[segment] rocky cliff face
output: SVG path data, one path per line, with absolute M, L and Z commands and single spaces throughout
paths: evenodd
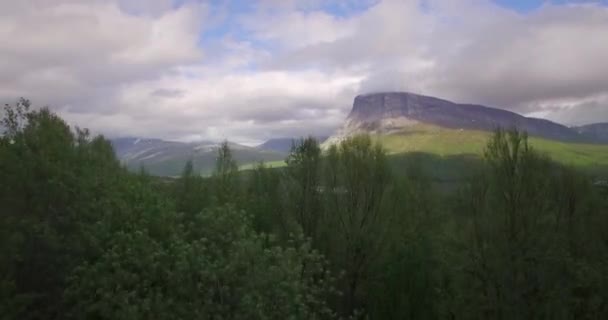
M 388 133 L 401 129 L 405 126 L 417 123 L 430 124 L 453 129 L 464 129 L 490 131 L 500 127 L 507 129 L 515 127 L 527 132 L 531 135 L 556 140 L 574 142 L 585 141 L 586 138 L 571 128 L 546 120 L 525 117 L 509 111 L 479 105 L 455 103 L 438 98 L 403 92 L 384 92 L 356 96 L 353 107 L 343 128 L 338 132 L 337 136 L 344 136 L 359 131 L 379 133 Z M 332 141 L 336 140 L 335 136 Z

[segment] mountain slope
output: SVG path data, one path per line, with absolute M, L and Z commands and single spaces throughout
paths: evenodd
M 572 128 L 580 134 L 588 138 L 589 139 L 608 144 L 608 123 L 594 123 L 596 124 L 591 124 Z
M 445 157 L 460 155 L 470 155 L 478 157 L 482 155 L 485 147 L 492 134 L 491 132 L 473 130 L 453 129 L 430 125 L 416 124 L 397 132 L 376 135 L 372 137 L 382 143 L 389 153 L 393 155 L 408 153 L 427 153 Z M 530 137 L 530 143 L 533 148 L 550 156 L 555 160 L 564 164 L 571 165 L 587 170 L 594 171 L 600 169 L 608 169 L 608 145 L 573 143 L 558 141 L 535 137 Z
M 389 133 L 419 123 L 439 126 L 444 128 L 487 131 L 491 131 L 499 127 L 506 128 L 511 128 L 515 127 L 533 136 L 549 139 L 570 142 L 587 142 L 591 143 L 600 142 L 581 134 L 576 130 L 544 119 L 528 118 L 512 112 L 480 105 L 456 103 L 433 97 L 404 92 L 382 92 L 356 96 L 352 110 L 343 126 L 336 135 L 331 138 L 330 142 L 334 142 L 345 136 L 358 132 L 383 133 Z
M 431 172 L 432 176 L 437 179 L 454 178 L 462 175 L 464 171 L 475 168 L 494 129 L 498 127 L 507 128 L 516 127 L 529 133 L 531 146 L 539 151 L 547 154 L 559 162 L 578 167 L 593 174 L 608 176 L 608 144 L 601 144 L 604 125 L 600 124 L 576 128 L 571 128 L 545 120 L 525 117 L 508 111 L 470 104 L 459 104 L 440 99 L 408 93 L 390 92 L 364 95 L 355 98 L 352 110 L 341 129 L 324 143 L 324 148 L 349 136 L 360 133 L 368 133 L 376 140 L 383 144 L 389 153 L 393 162 L 400 166 L 408 163 L 403 159 L 423 159 L 420 164 Z
M 186 143 L 153 139 L 128 138 L 110 140 L 118 157 L 129 169 L 136 170 L 143 166 L 150 174 L 161 176 L 176 176 L 180 174 L 188 160 L 192 160 L 195 171 L 205 175 L 211 173 L 215 164 L 216 155 L 218 144 L 213 142 Z M 262 150 L 233 143 L 229 143 L 235 159 L 239 165 L 249 164 L 261 161 L 275 161 L 285 159 L 285 154 L 272 151 Z
M 293 141 L 299 140 L 301 138 L 274 138 L 269 140 L 257 146 L 256 148 L 264 150 L 274 151 L 284 153 L 290 152 L 292 145 Z M 320 137 L 315 137 L 319 143 L 322 143 L 329 137 L 325 136 L 318 136 Z

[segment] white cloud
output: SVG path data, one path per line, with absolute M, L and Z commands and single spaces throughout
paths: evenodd
M 442 75 L 436 86 L 437 91 L 443 91 L 461 98 L 479 102 L 496 104 L 519 111 L 526 111 L 544 101 L 554 101 L 558 99 L 586 99 L 608 91 L 608 61 L 602 58 L 608 56 L 608 41 L 601 40 L 608 31 L 608 9 L 600 6 L 552 6 L 548 5 L 526 16 L 507 16 L 478 26 L 477 31 L 460 35 L 471 40 L 450 57 L 438 55 L 439 67 L 436 76 Z
M 194 135 L 214 140 L 229 138 L 241 141 L 270 138 L 274 136 L 286 136 L 315 133 L 330 134 L 333 128 L 342 121 L 344 115 L 342 111 L 348 108 L 360 78 L 336 74 L 329 75 L 315 71 L 289 72 L 255 72 L 224 76 L 204 77 L 199 74 L 195 77 L 169 76 L 156 81 L 137 83 L 123 89 L 116 104 L 123 106 L 120 113 L 124 117 L 118 118 L 111 116 L 80 117 L 76 119 L 74 113 L 68 116 L 92 129 L 103 129 L 112 121 L 113 132 L 121 132 L 129 135 L 162 136 L 173 139 L 178 139 Z
M 598 5 L 546 5 L 531 13 L 520 14 L 483 1 L 429 1 L 424 8 L 419 1 L 385 1 L 342 23 L 355 29 L 351 33 L 329 42 L 320 40 L 305 47 L 297 47 L 274 58 L 267 66 L 278 69 L 297 69 L 303 66 L 310 66 L 324 70 L 351 70 L 366 74 L 360 91 L 401 90 L 414 91 L 464 102 L 483 103 L 525 113 L 542 108 L 548 118 L 569 123 L 582 122 L 589 105 L 600 105 L 597 99 L 594 104 L 581 103 L 608 92 L 608 60 L 601 58 L 608 56 L 608 41 L 603 41 L 608 31 L 608 8 Z M 562 113 L 559 109 L 572 109 L 559 103 L 565 99 L 578 101 L 575 112 Z M 595 113 L 605 120 L 608 118 L 608 105 Z
M 0 8 L 0 98 L 7 103 L 22 95 L 40 104 L 50 104 L 70 121 L 112 135 L 135 135 L 176 139 L 230 139 L 246 141 L 311 133 L 328 134 L 344 120 L 356 93 L 387 90 L 408 90 L 466 102 L 485 103 L 568 123 L 608 121 L 608 40 L 608 9 L 597 5 L 547 5 L 530 13 L 517 13 L 480 0 L 429 1 L 405 0 L 372 0 L 291 1 L 260 0 L 253 11 L 232 15 L 223 6 L 216 8 L 187 1 L 178 7 L 170 0 L 139 1 L 111 0 L 2 1 Z M 211 40 L 202 41 L 201 30 L 220 32 Z M 349 14 L 338 14 L 324 9 L 331 5 Z
M 196 46 L 204 8 L 196 5 L 187 5 L 155 17 L 128 14 L 115 2 L 43 1 L 23 2 L 17 5 L 7 2 L 0 5 L 1 18 L 0 29 L 0 66 L 3 71 L 0 80 L 0 97 L 6 99 L 21 95 L 30 97 L 36 101 L 57 105 L 69 104 L 87 110 L 93 106 L 108 103 L 96 94 L 102 91 L 104 97 L 123 85 L 144 79 L 149 79 L 172 71 L 175 67 L 200 61 L 203 52 Z
M 305 12 L 294 10 L 285 10 L 277 11 L 273 10 L 269 12 L 263 11 L 255 16 L 245 18 L 243 22 L 246 27 L 253 31 L 256 39 L 262 41 L 273 41 L 277 44 L 289 49 L 298 48 L 303 48 L 314 44 L 332 42 L 343 37 L 350 35 L 354 32 L 351 19 L 336 17 L 328 13 L 321 11 Z

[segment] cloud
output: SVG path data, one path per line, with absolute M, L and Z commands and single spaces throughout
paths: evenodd
M 122 106 L 120 116 L 99 114 L 82 116 L 70 113 L 68 117 L 90 128 L 102 130 L 111 124 L 112 131 L 128 135 L 140 135 L 173 139 L 196 136 L 214 140 L 228 138 L 240 141 L 263 140 L 278 135 L 284 136 L 301 135 L 317 132 L 328 134 L 343 120 L 344 113 L 340 111 L 348 109 L 352 98 L 356 93 L 356 85 L 361 79 L 334 73 L 330 75 L 314 71 L 292 72 L 252 72 L 235 75 L 204 77 L 205 71 L 188 70 L 191 76 L 172 75 L 150 82 L 134 84 L 125 88 L 116 104 Z
M 608 94 L 604 93 L 583 98 L 563 99 L 543 101 L 529 107 L 531 110 L 538 110 L 532 113 L 533 116 L 548 118 L 561 123 L 566 123 L 572 125 L 580 125 L 601 122 L 608 122 L 607 112 L 608 106 Z
M 266 0 L 246 3 L 230 1 L 219 4 L 168 0 L 141 1 L 111 0 L 4 1 L 0 6 L 0 99 L 6 103 L 24 95 L 39 104 L 48 104 L 72 123 L 114 136 L 124 135 L 154 137 L 183 140 L 228 138 L 238 141 L 258 141 L 273 137 L 330 133 L 342 123 L 356 94 L 375 91 L 404 90 L 439 96 L 461 102 L 482 103 L 571 124 L 608 120 L 608 40 L 608 8 L 598 5 L 545 5 L 531 12 L 519 13 L 482 0 L 381 0 L 282 1 Z
M 205 8 L 197 5 L 187 5 L 162 13 L 157 17 L 129 14 L 122 10 L 118 2 L 86 1 L 20 1 L 16 2 L 4 2 L 0 7 L 0 47 L 0 68 L 3 72 L 0 78 L 0 98 L 5 99 L 18 96 L 28 96 L 35 100 L 57 106 L 66 105 L 85 111 L 105 103 L 103 97 L 110 97 L 123 85 L 160 76 L 173 71 L 177 66 L 199 62 L 203 53 L 196 43 Z
M 373 73 L 376 68 L 383 69 L 395 67 L 405 68 L 410 64 L 414 64 L 413 68 L 417 67 L 416 62 L 427 48 L 425 41 L 431 21 L 427 15 L 421 12 L 418 1 L 383 1 L 365 11 L 343 19 L 337 19 L 332 22 L 337 25 L 334 33 L 322 16 L 307 15 L 305 20 L 302 20 L 302 29 L 309 30 L 304 47 L 300 45 L 295 45 L 279 55 L 267 65 L 271 68 L 299 68 L 303 66 L 314 67 L 332 70 L 337 69 L 345 69 Z M 279 29 L 285 37 L 299 38 L 293 36 L 289 29 Z M 326 31 L 317 31 L 316 28 L 324 28 Z
M 385 0 L 366 11 L 340 22 L 340 27 L 350 31 L 331 41 L 319 37 L 304 47 L 295 45 L 271 60 L 266 66 L 271 69 L 298 69 L 303 66 L 329 70 L 346 70 L 365 75 L 359 91 L 407 90 L 467 102 L 482 103 L 524 113 L 538 112 L 540 108 L 546 110 L 546 117 L 568 123 L 580 123 L 592 106 L 602 104 L 597 100 L 590 104 L 589 100 L 608 92 L 608 60 L 601 58 L 608 56 L 608 42 L 601 40 L 608 31 L 608 8 L 598 5 L 545 5 L 532 13 L 522 14 L 483 1 L 428 1 L 424 7 L 420 1 L 389 1 Z M 566 112 L 560 109 L 572 109 L 571 104 L 561 104 L 565 100 L 578 100 L 576 112 Z M 608 105 L 603 112 L 600 106 L 593 111 L 603 119 L 608 119 Z M 311 20 L 306 24 L 315 25 Z
M 185 91 L 178 89 L 172 89 L 161 88 L 153 90 L 150 94 L 151 96 L 156 97 L 174 98 L 183 96 L 185 93 Z
M 534 111 L 537 106 L 561 99 L 573 100 L 585 100 L 608 92 L 608 61 L 602 58 L 608 56 L 608 42 L 600 40 L 608 31 L 608 8 L 590 5 L 570 6 L 556 6 L 548 5 L 526 16 L 516 16 L 505 14 L 500 18 L 477 27 L 478 31 L 464 33 L 470 40 L 457 51 L 448 57 L 438 56 L 437 81 L 434 85 L 437 91 L 444 92 L 468 100 L 493 104 L 522 112 Z

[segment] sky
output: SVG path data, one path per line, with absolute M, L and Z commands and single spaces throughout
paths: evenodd
M 381 91 L 406 91 L 439 97 L 458 102 L 483 104 L 571 125 L 608 121 L 608 1 L 470 0 L 227 0 L 198 1 L 189 0 L 26 0 L 22 1 L 0 1 L 0 103 L 10 103 L 22 96 L 31 100 L 35 106 L 48 106 L 70 123 L 110 137 L 133 136 L 185 141 L 226 139 L 251 144 L 275 137 L 295 137 L 308 134 L 329 135 L 343 123 L 357 94 Z

